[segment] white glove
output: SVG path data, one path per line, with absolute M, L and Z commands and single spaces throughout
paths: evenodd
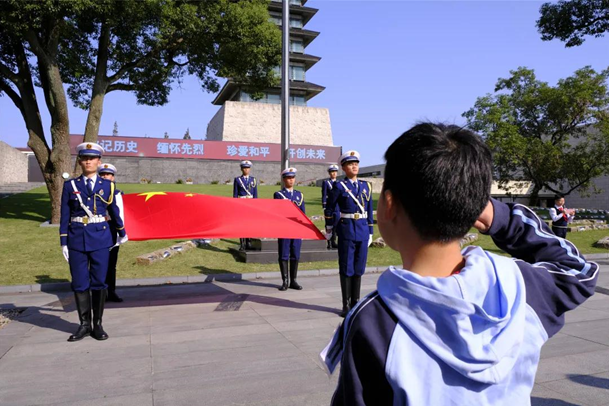
M 370 246 L 373 241 L 373 236 L 374 235 L 370 234 L 368 242 L 368 247 L 370 247 Z
M 332 228 L 326 227 L 325 239 L 330 240 L 332 236 Z
M 64 257 L 67 262 L 69 262 L 69 251 L 67 246 L 63 245 L 62 248 L 62 252 Z
M 126 243 L 128 240 L 128 236 L 126 235 L 123 237 L 119 237 L 119 239 L 117 241 L 117 245 L 121 245 Z

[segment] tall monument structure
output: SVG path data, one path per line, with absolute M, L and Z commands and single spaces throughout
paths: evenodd
M 294 144 L 307 145 L 333 146 L 329 112 L 327 108 L 308 107 L 308 101 L 323 91 L 325 87 L 307 81 L 307 72 L 322 58 L 307 53 L 306 49 L 320 33 L 304 28 L 319 10 L 305 6 L 307 0 L 290 0 L 290 61 L 289 72 L 290 94 L 290 142 Z M 261 100 L 253 100 L 244 88 L 229 78 L 212 103 L 221 107 L 209 123 L 207 130 L 207 141 L 254 142 L 281 143 L 281 90 L 279 86 L 266 89 Z M 282 1 L 273 0 L 269 5 L 269 17 L 280 29 L 282 25 Z M 280 67 L 276 67 L 276 75 L 281 75 Z

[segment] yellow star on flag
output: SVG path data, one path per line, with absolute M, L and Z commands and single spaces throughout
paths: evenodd
M 184 196 L 186 197 L 192 197 L 195 195 L 191 193 L 189 193 Z
M 166 195 L 166 193 L 164 192 L 148 192 L 144 193 L 138 194 L 138 196 L 146 196 L 145 202 L 146 202 L 151 198 L 156 195 Z

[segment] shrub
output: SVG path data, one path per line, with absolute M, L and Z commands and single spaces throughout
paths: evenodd
M 276 184 L 276 186 L 281 186 L 282 185 L 280 181 L 277 181 Z
M 182 184 L 185 182 L 181 179 L 179 179 L 174 183 L 178 184 Z
M 213 185 L 215 185 L 219 184 L 219 181 L 218 180 L 215 180 L 211 181 L 212 186 Z

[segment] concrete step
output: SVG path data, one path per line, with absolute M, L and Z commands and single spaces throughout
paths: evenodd
M 277 253 L 278 246 L 277 243 L 277 239 L 251 239 L 252 251 L 256 251 L 271 252 Z M 302 240 L 302 250 L 311 250 L 315 251 L 320 250 L 325 250 L 327 245 L 327 240 Z
M 240 251 L 234 248 L 230 248 L 232 254 L 238 261 L 247 263 L 274 264 L 278 263 L 278 256 L 277 249 L 274 251 L 258 251 L 254 250 L 246 251 Z M 300 259 L 301 262 L 333 261 L 338 259 L 338 250 L 329 250 L 325 248 L 321 250 L 301 250 Z
M 19 183 L 0 184 L 0 198 L 8 197 L 8 196 L 16 194 L 23 193 L 42 186 L 46 186 L 44 182 L 22 182 Z

